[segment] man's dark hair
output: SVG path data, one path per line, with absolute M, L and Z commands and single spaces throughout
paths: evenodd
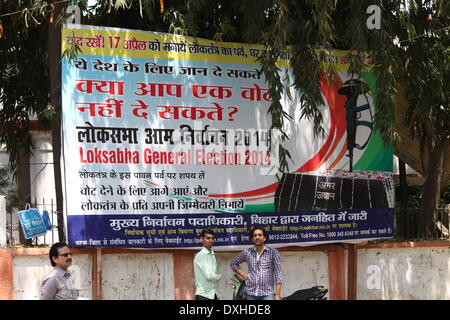
M 200 234 L 201 237 L 204 237 L 206 233 L 207 234 L 210 234 L 214 236 L 215 236 L 215 234 L 213 230 L 209 228 L 205 228 L 205 230 L 204 228 Z
M 266 237 L 267 239 L 267 232 L 263 227 L 255 226 L 257 227 L 253 227 L 250 232 L 250 237 L 253 238 L 253 234 L 255 230 L 261 230 L 265 238 Z
M 58 257 L 58 249 L 64 247 L 68 247 L 67 243 L 63 242 L 58 242 L 54 244 L 53 244 L 51 248 L 50 249 L 49 254 L 49 258 L 51 263 L 54 268 L 56 264 L 55 263 L 52 259 L 52 257 Z

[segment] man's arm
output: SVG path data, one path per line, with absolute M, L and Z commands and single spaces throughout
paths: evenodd
M 239 275 L 243 280 L 247 280 L 249 277 L 247 273 L 243 270 L 238 268 L 239 269 L 233 270 L 233 271 Z
M 245 262 L 245 251 L 242 251 L 239 255 L 234 258 L 230 265 L 231 269 L 241 277 L 242 279 L 247 280 L 248 278 L 248 274 L 243 270 L 239 268 L 239 266 L 244 260 Z
M 281 290 L 282 280 L 281 261 L 280 256 L 278 251 L 276 249 L 274 252 L 274 258 L 273 256 L 274 262 L 275 290 L 275 300 L 281 300 Z
M 215 273 L 215 269 L 213 271 L 211 265 L 207 262 L 206 257 L 203 255 L 197 255 L 194 259 L 194 263 L 204 275 L 207 280 L 210 281 L 218 281 L 223 277 L 219 274 Z
M 58 281 L 57 278 L 53 277 L 52 278 L 46 279 L 42 284 L 40 290 L 40 300 L 54 300 L 57 290 L 58 285 Z
M 276 284 L 275 287 L 275 300 L 281 300 L 281 284 Z

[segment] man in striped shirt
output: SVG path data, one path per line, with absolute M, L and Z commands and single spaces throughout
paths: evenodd
M 281 288 L 282 280 L 280 256 L 276 249 L 266 246 L 265 242 L 267 238 L 266 230 L 256 226 L 252 230 L 250 235 L 254 246 L 243 251 L 232 261 L 230 265 L 233 271 L 246 281 L 247 296 L 247 300 L 281 300 Z M 248 266 L 248 273 L 238 267 L 242 262 L 246 262 Z

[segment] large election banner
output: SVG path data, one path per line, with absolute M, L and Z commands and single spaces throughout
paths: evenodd
M 268 243 L 274 246 L 303 245 L 338 242 L 356 242 L 393 236 L 392 147 L 385 148 L 377 132 L 373 130 L 372 121 L 375 112 L 371 93 L 377 79 L 370 73 L 365 73 L 361 79 L 348 79 L 345 52 L 334 51 L 332 58 L 340 74 L 329 86 L 324 76 L 321 86 L 324 102 L 322 112 L 326 135 L 314 138 L 312 122 L 299 116 L 300 93 L 294 90 L 282 100 L 284 110 L 292 117 L 292 121 L 286 121 L 285 130 L 291 139 L 283 144 L 290 152 L 293 161 L 290 172 L 277 176 L 277 133 L 270 134 L 271 119 L 267 112 L 271 102 L 268 86 L 256 60 L 264 51 L 261 45 L 216 42 L 209 40 L 143 31 L 75 25 L 68 25 L 62 31 L 62 50 L 76 43 L 82 51 L 73 62 L 62 61 L 62 102 L 64 207 L 69 244 L 78 246 L 157 248 L 191 248 L 200 246 L 198 233 L 206 226 L 216 231 L 216 249 L 234 249 L 250 244 L 249 232 L 254 225 L 263 226 L 269 233 Z M 286 81 L 292 79 L 288 65 L 289 55 L 287 51 L 279 61 L 280 72 Z M 368 90 L 359 89 L 361 83 L 366 83 Z M 269 138 L 275 146 L 269 151 Z

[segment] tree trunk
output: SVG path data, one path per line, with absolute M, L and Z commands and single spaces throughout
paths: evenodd
M 54 172 L 56 195 L 56 202 L 58 233 L 59 241 L 66 241 L 64 226 L 63 203 L 62 178 L 61 173 L 61 90 L 61 25 L 56 18 L 55 22 L 49 25 L 49 57 L 50 79 L 50 94 L 51 104 L 55 109 L 55 113 L 52 122 L 52 144 L 54 168 Z M 55 3 L 54 16 L 58 17 L 64 8 L 63 3 Z
M 426 174 L 426 177 L 423 188 L 423 197 L 421 203 L 421 213 L 423 216 L 426 236 L 432 237 L 435 229 L 435 224 L 438 217 L 438 209 L 441 190 L 443 172 L 444 158 L 446 151 L 450 144 L 448 140 L 446 142 L 440 143 L 433 146 L 429 147 L 429 157 L 428 166 Z
M 408 190 L 406 170 L 406 164 L 398 157 L 399 172 L 400 190 L 400 217 L 401 225 L 400 223 L 402 229 L 400 230 L 402 239 L 408 238 L 408 221 L 407 217 L 408 211 Z
M 18 164 L 18 174 L 17 181 L 19 198 L 19 202 L 23 203 L 23 207 L 18 210 L 23 210 L 26 203 L 31 204 L 31 187 L 30 180 L 31 182 L 30 175 L 30 150 L 25 150 L 20 153 Z M 19 230 L 19 242 L 27 246 L 32 246 L 32 239 L 26 239 L 23 230 Z

